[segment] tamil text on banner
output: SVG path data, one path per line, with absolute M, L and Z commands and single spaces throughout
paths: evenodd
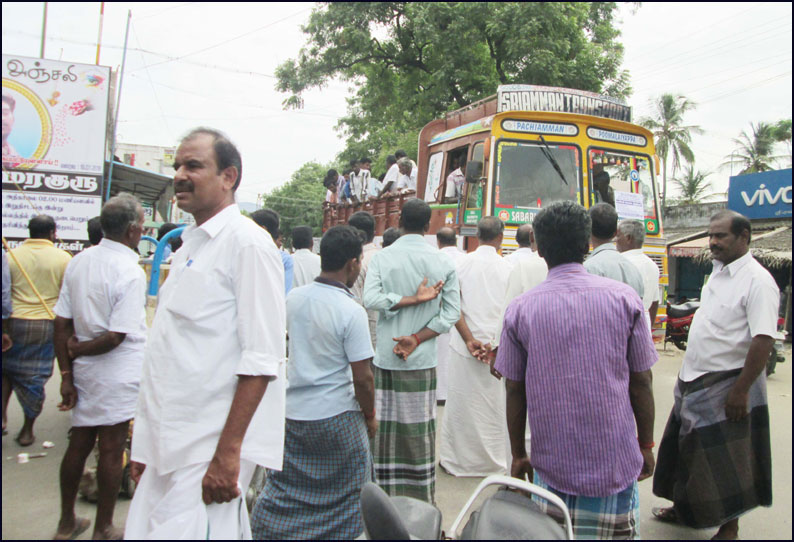
M 102 203 L 101 192 L 101 178 L 96 176 L 36 172 L 2 171 L 2 224 L 3 234 L 12 246 L 29 237 L 27 227 L 29 219 L 39 214 L 45 214 L 53 217 L 56 223 L 56 235 L 58 239 L 58 247 L 74 253 L 84 249 L 88 238 L 86 223 L 90 218 L 99 215 Z
M 102 175 L 104 160 L 109 89 L 110 69 L 106 67 L 7 55 L 2 55 L 2 90 L 3 110 L 2 133 L 2 159 L 4 169 L 36 170 Z

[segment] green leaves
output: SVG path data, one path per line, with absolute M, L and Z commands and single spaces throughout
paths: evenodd
M 325 199 L 326 189 L 322 184 L 328 168 L 316 162 L 310 162 L 305 164 L 293 174 L 291 180 L 282 186 L 263 196 L 263 203 L 262 207 L 272 209 L 279 213 L 281 220 L 280 226 L 286 245 L 291 245 L 291 233 L 293 228 L 297 226 L 311 226 L 313 230 L 313 235 L 319 238 L 322 234 L 322 205 Z
M 306 88 L 321 87 L 335 77 L 352 83 L 355 92 L 349 101 L 349 114 L 340 120 L 338 128 L 347 137 L 347 147 L 342 156 L 368 154 L 376 158 L 407 146 L 402 142 L 415 137 L 422 126 L 442 114 L 494 94 L 499 84 L 524 83 L 575 88 L 624 97 L 630 92 L 627 73 L 619 68 L 624 54 L 615 23 L 616 3 L 533 2 L 330 2 L 315 9 L 304 29 L 308 39 L 297 59 L 288 60 L 277 69 L 278 89 L 292 94 L 284 102 L 285 108 L 300 105 L 299 96 Z
M 752 134 L 748 135 L 747 131 L 743 131 L 738 138 L 733 140 L 737 147 L 731 154 L 727 156 L 723 166 L 736 166 L 740 168 L 739 175 L 762 172 L 776 169 L 776 162 L 787 157 L 774 155 L 776 143 L 785 142 L 789 147 L 789 156 L 790 160 L 791 119 L 783 119 L 774 124 L 763 122 L 751 123 Z
M 653 132 L 657 154 L 661 157 L 663 164 L 663 184 L 662 207 L 666 206 L 667 190 L 667 161 L 668 157 L 672 158 L 672 170 L 673 176 L 683 166 L 683 162 L 693 163 L 695 159 L 694 154 L 690 146 L 692 134 L 702 134 L 703 130 L 698 126 L 693 125 L 687 126 L 683 125 L 685 113 L 695 109 L 696 104 L 684 96 L 667 93 L 659 97 L 654 104 L 656 111 L 655 117 L 641 119 L 639 123 Z
M 673 182 L 679 190 L 680 194 L 676 201 L 676 205 L 691 204 L 697 204 L 713 196 L 710 192 L 712 188 L 711 184 L 707 179 L 711 172 L 694 171 L 694 166 L 690 164 L 684 173 L 683 177 L 674 178 Z

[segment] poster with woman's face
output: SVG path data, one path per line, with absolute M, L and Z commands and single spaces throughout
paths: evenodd
M 4 168 L 37 171 L 101 174 L 103 169 L 107 124 L 110 68 L 106 67 L 6 55 L 2 55 L 2 159 Z

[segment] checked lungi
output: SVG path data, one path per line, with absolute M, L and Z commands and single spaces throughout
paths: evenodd
M 638 484 L 635 480 L 628 488 L 616 494 L 605 497 L 593 497 L 570 495 L 559 491 L 549 486 L 535 469 L 534 474 L 534 484 L 550 491 L 562 499 L 568 508 L 571 518 L 575 539 L 639 539 L 639 499 Z M 539 505 L 542 511 L 552 517 L 564 528 L 564 517 L 556 506 L 539 497 L 532 497 Z
M 376 395 L 376 410 L 379 426 L 374 442 L 373 451 L 377 484 L 390 495 L 413 497 L 430 503 L 434 503 L 435 487 L 436 394 L 436 368 L 406 371 L 393 371 L 374 367 Z
M 374 480 L 370 446 L 363 414 L 358 411 L 348 411 L 330 418 L 310 421 L 286 420 L 284 457 L 282 471 L 268 471 L 265 485 L 255 504 L 251 520 L 254 539 L 262 540 L 295 539 L 353 539 L 364 533 L 360 507 L 360 492 L 365 483 Z
M 673 501 L 676 514 L 681 523 L 694 528 L 707 528 L 719 526 L 760 505 L 769 507 L 772 502 L 771 453 L 765 373 L 759 376 L 749 390 L 749 415 L 737 422 L 728 421 L 725 412 L 726 399 L 742 370 L 737 370 L 709 373 L 691 382 L 678 381 L 675 391 L 675 401 L 659 449 L 653 485 L 653 494 Z
M 44 386 L 52 374 L 55 355 L 53 343 L 54 320 L 27 320 L 10 318 L 7 324 L 13 347 L 2 355 L 2 375 L 9 380 L 27 419 L 36 419 L 41 412 L 45 397 Z

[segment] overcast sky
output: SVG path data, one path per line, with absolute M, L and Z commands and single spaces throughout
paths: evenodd
M 333 127 L 346 110 L 349 85 L 337 82 L 305 94 L 305 108 L 300 111 L 283 111 L 280 104 L 287 96 L 276 91 L 273 73 L 280 63 L 296 56 L 306 39 L 299 27 L 307 20 L 314 3 L 213 4 L 187 3 L 106 3 L 100 64 L 116 68 L 121 65 L 127 10 L 133 11 L 118 131 L 119 142 L 172 146 L 193 126 L 208 125 L 224 130 L 241 148 L 245 171 L 238 199 L 254 202 L 258 193 L 266 192 L 287 181 L 295 170 L 308 161 L 330 162 L 345 144 Z M 699 104 L 687 121 L 707 131 L 694 139 L 697 169 L 714 172 L 710 178 L 716 192 L 726 191 L 730 169 L 717 169 L 734 148 L 733 140 L 753 122 L 792 118 L 792 3 L 646 3 L 633 13 L 633 8 L 621 7 L 625 68 L 630 71 L 634 93 L 629 99 L 636 120 L 651 112 L 649 101 L 663 92 L 682 93 Z M 45 57 L 76 62 L 95 63 L 100 3 L 49 3 Z M 43 3 L 2 3 L 2 53 L 39 56 Z

